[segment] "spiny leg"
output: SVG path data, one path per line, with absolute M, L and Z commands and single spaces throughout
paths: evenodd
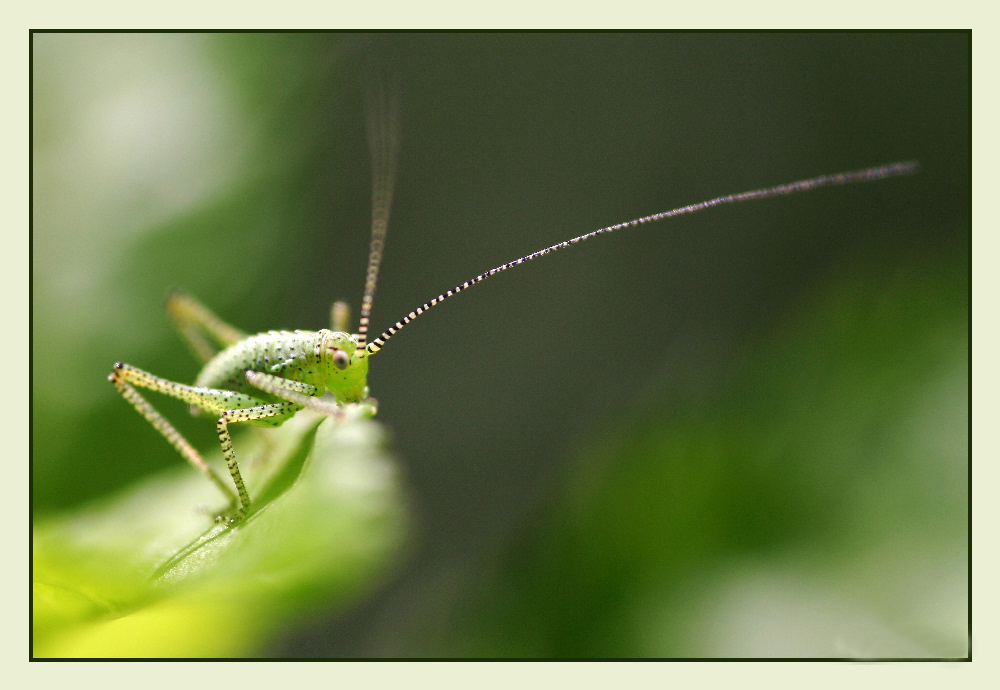
M 256 388 L 294 404 L 340 420 L 344 414 L 343 410 L 337 403 L 315 397 L 319 391 L 316 387 L 308 384 L 256 371 L 246 371 L 246 378 Z
M 147 401 L 130 385 L 126 382 L 123 368 L 116 367 L 109 378 L 119 392 L 187 461 L 219 488 L 229 501 L 231 509 L 235 509 L 238 501 L 237 497 L 225 483 L 205 462 L 201 456 L 187 440 Z
M 350 307 L 346 302 L 338 301 L 331 306 L 331 318 L 332 330 L 336 332 L 344 332 L 349 333 L 350 325 Z
M 224 491 L 235 509 L 237 502 L 231 491 L 211 470 L 189 443 L 147 402 L 128 383 L 159 392 L 215 414 L 224 414 L 230 411 L 261 407 L 263 402 L 249 395 L 228 391 L 184 385 L 158 377 L 124 363 L 117 363 L 114 370 L 109 378 L 123 395 L 180 453 Z M 250 498 L 243 481 L 232 448 L 231 438 L 227 441 L 230 451 L 226 452 L 226 443 L 220 433 L 225 459 L 238 495 L 237 519 L 246 514 L 250 504 Z M 293 413 L 297 408 L 290 403 L 278 403 L 281 410 L 260 416 L 260 418 Z M 229 438 L 226 431 L 225 438 Z
M 247 334 L 225 322 L 205 306 L 191 296 L 176 287 L 168 293 L 166 304 L 168 314 L 194 354 L 205 364 L 221 349 L 247 338 Z M 212 344 L 213 339 L 218 345 Z
M 283 402 L 260 405 L 246 408 L 225 410 L 217 422 L 217 431 L 224 457 L 238 491 L 241 504 L 233 517 L 233 521 L 241 520 L 246 514 L 250 505 L 250 499 L 241 478 L 231 438 L 228 429 L 228 424 L 252 421 L 291 414 L 301 408 L 291 402 Z

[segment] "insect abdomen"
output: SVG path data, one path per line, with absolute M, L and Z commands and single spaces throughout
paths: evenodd
M 319 333 L 311 331 L 270 331 L 252 336 L 223 350 L 205 365 L 195 382 L 196 386 L 243 392 L 267 402 L 273 402 L 278 399 L 251 386 L 246 379 L 245 373 L 249 370 L 273 374 L 281 377 L 314 385 L 323 389 L 323 380 L 318 353 Z

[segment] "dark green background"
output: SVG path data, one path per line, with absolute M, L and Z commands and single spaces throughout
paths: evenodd
M 104 380 L 118 359 L 183 382 L 198 372 L 162 310 L 166 288 L 179 284 L 245 330 L 324 327 L 332 299 L 359 304 L 371 206 L 360 66 L 374 54 L 394 72 L 402 91 L 402 145 L 389 239 L 372 322 L 379 331 L 438 293 L 499 263 L 589 230 L 717 195 L 898 160 L 920 160 L 919 176 L 725 208 L 601 238 L 498 277 L 421 318 L 372 361 L 369 382 L 405 467 L 417 510 L 412 557 L 387 589 L 337 621 L 318 616 L 263 646 L 267 653 L 298 655 L 598 655 L 958 656 L 964 654 L 970 119 L 969 35 L 960 33 L 680 34 L 35 34 L 33 41 L 33 501 L 35 516 L 52 515 L 180 462 Z M 159 406 L 203 449 L 214 444 L 212 428 L 167 400 Z M 774 609 L 758 591 L 730 585 L 762 579 L 792 613 Z M 927 588 L 895 579 L 918 565 Z M 797 629 L 797 619 L 818 621 L 816 637 Z M 852 642 L 839 648 L 833 640 L 841 627 Z

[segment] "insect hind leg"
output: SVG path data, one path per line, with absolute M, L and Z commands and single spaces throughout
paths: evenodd
M 171 288 L 166 299 L 166 309 L 175 326 L 193 353 L 202 363 L 206 363 L 222 349 L 247 338 L 247 334 L 224 321 L 207 307 L 190 295 L 178 288 Z
M 350 333 L 350 307 L 345 301 L 336 301 L 331 308 L 331 322 L 332 330 L 336 332 L 341 332 Z

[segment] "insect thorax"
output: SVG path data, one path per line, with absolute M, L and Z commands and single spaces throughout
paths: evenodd
M 267 373 L 316 386 L 322 392 L 329 390 L 342 402 L 357 402 L 366 397 L 367 358 L 364 349 L 358 349 L 355 337 L 350 334 L 325 330 L 317 331 L 271 331 L 254 335 L 221 351 L 205 365 L 195 382 L 195 386 L 242 392 L 268 402 L 276 399 L 250 385 L 245 375 L 248 370 Z

